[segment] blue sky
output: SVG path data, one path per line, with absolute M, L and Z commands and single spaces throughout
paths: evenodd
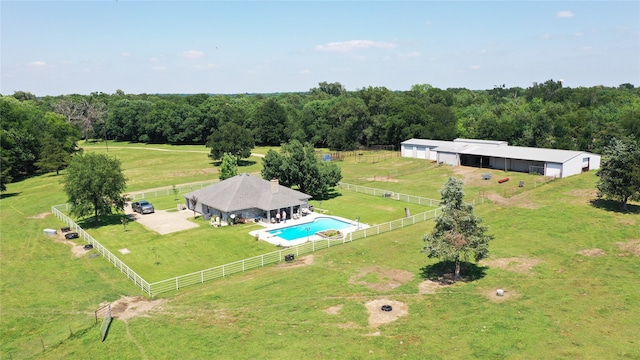
M 98 92 L 113 93 L 118 89 L 128 93 L 262 93 L 307 91 L 322 82 L 339 82 L 350 91 L 370 86 L 383 86 L 391 90 L 407 90 L 416 84 L 430 84 L 437 88 L 462 87 L 473 90 L 490 89 L 495 85 L 530 87 L 534 81 L 561 80 L 567 87 L 614 86 L 628 82 L 640 87 L 640 2 L 636 1 L 447 1 L 321 1 L 233 1 L 2 1 L 0 5 L 1 35 L 1 67 L 0 94 L 10 95 L 19 90 L 31 92 L 39 96 Z

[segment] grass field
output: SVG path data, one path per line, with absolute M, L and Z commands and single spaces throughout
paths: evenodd
M 605 201 L 593 203 L 596 178 L 593 172 L 532 187 L 532 175 L 495 172 L 492 182 L 479 181 L 481 169 L 474 173 L 410 159 L 397 158 L 374 164 L 340 162 L 345 181 L 420 196 L 439 198 L 438 191 L 451 174 L 468 180 L 467 196 L 475 199 L 481 191 L 494 201 L 475 207 L 496 238 L 490 245 L 491 258 L 477 267 L 478 279 L 424 292 L 423 271 L 438 262 L 420 253 L 422 235 L 431 230 L 429 222 L 316 253 L 304 262 L 268 267 L 164 294 L 153 303 L 137 298 L 143 294 L 105 259 L 73 256 L 68 245 L 57 243 L 42 234 L 43 227 L 59 228 L 62 224 L 47 214 L 51 205 L 65 202 L 58 176 L 43 175 L 10 185 L 0 201 L 0 266 L 0 359 L 159 359 L 170 358 L 361 359 L 531 358 L 576 359 L 640 359 L 640 287 L 636 278 L 640 270 L 640 213 L 635 203 L 631 213 L 619 213 Z M 109 153 L 121 157 L 131 191 L 211 179 L 216 174 L 205 153 L 196 160 L 197 153 L 115 148 L 132 144 L 110 144 Z M 372 222 L 381 222 L 388 199 L 345 194 L 321 205 L 332 213 L 352 215 L 370 212 Z M 144 315 L 115 319 L 105 342 L 101 342 L 93 312 L 103 303 L 116 301 L 125 295 L 131 307 L 157 306 Z M 398 317 L 376 326 L 375 313 L 366 307 L 375 301 L 393 304 Z M 495 181 L 500 176 L 514 177 L 507 184 L 514 189 L 521 176 L 526 187 L 507 194 Z M 131 224 L 129 232 L 144 241 L 159 241 Z M 502 298 L 492 296 L 499 287 L 509 295 Z M 397 218 L 398 207 L 389 210 L 390 219 Z M 194 150 L 194 147 L 171 147 L 177 150 Z M 403 169 L 389 175 L 384 169 Z M 259 171 L 259 159 L 250 168 Z M 98 144 L 87 151 L 102 151 Z M 121 235 L 122 226 L 113 227 Z

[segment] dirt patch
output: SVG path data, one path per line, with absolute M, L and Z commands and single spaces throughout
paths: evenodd
M 587 199 L 592 199 L 597 197 L 597 190 L 595 189 L 578 189 L 570 191 L 567 194 L 571 196 L 589 198 Z
M 401 317 L 408 314 L 408 305 L 404 303 L 392 300 L 384 299 L 377 299 L 367 302 L 365 305 L 369 314 L 368 322 L 371 327 L 376 327 L 395 321 Z M 393 309 L 390 311 L 382 311 L 382 305 L 390 305 Z
M 635 225 L 635 220 L 631 219 L 620 219 L 618 222 L 619 224 L 624 225 Z
M 305 256 L 301 257 L 300 257 L 293 261 L 289 262 L 282 262 L 276 265 L 276 267 L 287 268 L 291 268 L 305 266 L 313 264 L 314 260 L 314 256 L 313 254 Z
M 391 182 L 395 183 L 399 182 L 399 180 L 388 176 L 375 176 L 373 177 L 369 177 L 365 179 L 368 181 L 372 181 L 387 182 Z
M 519 295 L 518 293 L 512 290 L 504 290 L 503 288 L 503 291 L 502 296 L 498 295 L 497 289 L 492 289 L 494 290 L 487 290 L 483 291 L 484 295 L 491 300 L 491 301 L 500 303 L 511 299 L 517 298 Z
M 616 244 L 617 248 L 623 252 L 617 255 L 621 256 L 626 256 L 631 255 L 640 256 L 640 239 L 635 239 L 627 242 L 616 242 Z
M 153 300 L 149 300 L 143 297 L 135 296 L 124 296 L 111 304 L 112 317 L 123 320 L 127 320 L 137 316 L 149 316 L 147 313 L 153 310 L 162 309 L 161 305 L 162 305 L 167 301 L 163 299 Z M 105 303 L 101 306 L 107 305 Z
M 65 234 L 58 231 L 56 236 L 53 238 L 55 242 L 65 244 L 71 246 L 71 251 L 75 257 L 81 257 L 91 250 L 85 250 L 83 245 L 79 245 L 72 241 L 65 238 Z
M 578 254 L 585 256 L 592 257 L 597 257 L 606 255 L 605 251 L 601 249 L 597 248 L 593 248 L 591 249 L 585 249 L 578 251 Z
M 479 263 L 484 266 L 495 267 L 514 272 L 530 275 L 532 274 L 532 268 L 542 262 L 538 259 L 511 257 L 513 258 L 502 258 L 486 260 L 483 260 Z
M 343 304 L 341 304 L 336 306 L 330 307 L 324 310 L 324 312 L 330 315 L 338 315 L 342 308 L 343 308 Z
M 494 192 L 486 193 L 487 198 L 497 205 L 507 207 L 514 207 L 530 209 L 537 209 L 541 207 L 540 205 L 533 202 L 529 197 L 528 193 L 523 193 L 513 196 L 509 198 L 506 198 Z
M 414 275 L 413 273 L 403 270 L 395 269 L 386 269 L 379 267 L 372 267 L 363 269 L 357 274 L 348 279 L 350 284 L 354 284 L 363 285 L 373 290 L 382 292 L 386 292 L 396 288 L 404 284 L 413 279 Z
M 449 285 L 446 285 L 436 281 L 427 280 L 422 282 L 418 285 L 419 290 L 419 294 L 435 294 L 437 290 L 445 287 Z
M 48 215 L 52 215 L 51 214 L 50 212 L 44 212 L 37 215 L 28 217 L 26 218 L 28 219 L 43 219 L 47 217 Z

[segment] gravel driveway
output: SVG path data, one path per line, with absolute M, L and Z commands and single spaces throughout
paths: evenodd
M 189 210 L 185 210 L 168 212 L 163 210 L 156 210 L 155 213 L 143 215 L 133 212 L 129 203 L 125 207 L 125 214 L 147 228 L 162 235 L 198 227 L 199 225 L 186 219 L 193 217 L 193 211 Z

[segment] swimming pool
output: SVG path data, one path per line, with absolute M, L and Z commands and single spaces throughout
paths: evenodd
M 319 217 L 312 221 L 296 225 L 273 230 L 267 232 L 273 236 L 277 236 L 285 240 L 289 241 L 298 239 L 313 235 L 317 232 L 331 229 L 338 230 L 353 226 L 353 224 L 343 221 L 328 217 Z

